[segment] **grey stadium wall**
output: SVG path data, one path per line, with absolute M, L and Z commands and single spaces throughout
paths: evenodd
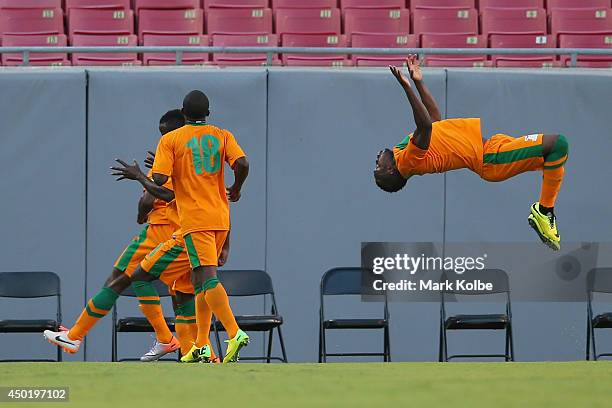
M 360 264 L 360 241 L 450 241 L 537 242 L 524 223 L 526 207 L 538 196 L 540 179 L 536 173 L 498 184 L 486 183 L 466 171 L 416 178 L 399 194 L 389 195 L 378 190 L 372 181 L 373 162 L 380 148 L 398 143 L 415 125 L 405 96 L 386 69 L 176 69 L 7 69 L 0 71 L 0 165 L 3 169 L 1 212 L 4 216 L 0 271 L 53 270 L 62 277 L 64 324 L 71 325 L 87 299 L 102 285 L 119 253 L 140 228 L 135 221 L 139 187 L 135 183 L 114 181 L 108 170 L 115 158 L 142 160 L 158 139 L 157 122 L 162 113 L 180 105 L 184 93 L 197 87 L 211 96 L 211 122 L 232 130 L 250 158 L 251 173 L 241 201 L 232 208 L 233 237 L 228 269 L 265 268 L 273 278 L 280 310 L 285 319 L 284 332 L 290 361 L 316 361 L 318 341 L 318 290 L 321 274 L 330 267 Z M 426 70 L 426 79 L 446 117 L 477 116 L 483 119 L 483 135 L 504 132 L 515 136 L 537 132 L 564 133 L 570 140 L 571 156 L 558 208 L 564 241 L 587 240 L 610 241 L 606 222 L 612 215 L 609 181 L 612 174 L 606 155 L 612 150 L 609 113 L 612 78 L 610 70 Z M 514 304 L 516 353 L 519 360 L 572 360 L 584 358 L 584 304 Z M 394 360 L 437 360 L 439 308 L 437 304 L 392 303 L 391 347 Z M 37 335 L 0 335 L 0 359 L 31 355 L 53 356 L 54 350 Z M 68 359 L 109 361 L 111 352 L 110 315 L 93 329 L 82 352 Z M 379 333 L 350 337 L 335 334 L 329 337 L 328 351 L 381 348 Z M 468 351 L 493 351 L 502 344 L 502 334 L 453 336 L 452 346 Z M 50 304 L 0 299 L 0 318 L 37 315 Z M 139 356 L 151 342 L 149 335 L 124 335 L 120 337 L 121 356 Z M 379 306 L 356 303 L 333 305 L 336 312 L 376 313 Z M 236 302 L 237 311 L 259 313 L 267 304 Z M 140 315 L 135 301 L 121 300 L 121 314 Z M 246 353 L 261 352 L 261 337 L 257 337 Z

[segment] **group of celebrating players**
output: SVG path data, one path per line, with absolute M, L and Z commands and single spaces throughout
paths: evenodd
M 249 343 L 249 336 L 239 328 L 231 309 L 226 291 L 217 277 L 217 267 L 226 263 L 229 252 L 230 211 L 228 203 L 240 200 L 242 186 L 248 175 L 249 165 L 245 154 L 230 132 L 207 123 L 209 100 L 202 91 L 192 91 L 184 97 L 182 109 L 171 110 L 160 118 L 159 129 L 162 135 L 157 148 L 144 162 L 152 170 L 146 176 L 135 161 L 132 166 L 118 159 L 119 167 L 110 167 L 118 180 L 137 180 L 145 189 L 138 205 L 138 224 L 147 224 L 118 258 L 103 288 L 89 300 L 76 322 L 70 329 L 61 328 L 58 332 L 46 330 L 43 337 L 67 352 L 76 353 L 89 330 L 111 310 L 121 293 L 131 285 L 138 298 L 139 307 L 155 331 L 156 339 L 152 348 L 141 357 L 141 361 L 154 361 L 180 348 L 182 362 L 238 362 L 240 350 Z M 534 134 L 517 138 L 498 133 L 486 141 L 482 138 L 480 118 L 442 120 L 439 109 L 423 81 L 423 75 L 416 56 L 410 56 L 405 63 L 420 97 L 415 93 L 409 80 L 395 66 L 390 69 L 408 96 L 417 128 L 392 150 L 386 149 L 378 153 L 374 177 L 377 185 L 386 192 L 400 191 L 411 176 L 468 168 L 487 181 L 502 181 L 527 171 L 542 171 L 543 179 L 540 200 L 531 206 L 528 221 L 543 242 L 555 251 L 561 248 L 554 207 L 564 176 L 564 166 L 568 157 L 568 141 L 563 135 Z M 175 307 L 175 337 L 167 325 L 156 288 L 152 283 L 157 278 L 169 286 Z M 229 337 L 223 360 L 216 356 L 209 338 L 212 314 L 221 322 Z M 234 172 L 234 184 L 226 189 L 224 178 L 225 162 Z

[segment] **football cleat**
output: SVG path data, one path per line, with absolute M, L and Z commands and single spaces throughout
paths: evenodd
M 543 243 L 553 250 L 556 251 L 560 250 L 560 236 L 557 227 L 556 218 L 553 213 L 545 214 L 540 211 L 539 207 L 539 202 L 535 202 L 531 207 L 528 219 L 529 224 L 539 236 Z
M 239 353 L 241 349 L 249 344 L 250 339 L 248 335 L 242 330 L 238 330 L 237 334 L 232 339 L 224 341 L 228 344 L 225 357 L 224 356 L 223 362 L 224 364 L 232 362 L 239 362 Z
M 211 351 L 209 345 L 204 345 L 203 347 L 199 348 L 194 344 L 189 352 L 185 356 L 181 357 L 180 361 L 184 363 L 192 363 L 203 362 L 207 363 L 210 362 L 211 355 Z
M 81 340 L 73 340 L 68 337 L 68 331 L 64 331 L 54 332 L 50 330 L 45 330 L 43 333 L 44 338 L 49 342 L 63 349 L 65 352 L 73 354 L 79 351 Z
M 180 344 L 177 338 L 173 336 L 170 342 L 166 344 L 160 342 L 156 339 L 155 343 L 149 351 L 140 358 L 140 361 L 145 362 L 149 362 L 156 361 L 167 354 L 175 351 L 180 348 Z

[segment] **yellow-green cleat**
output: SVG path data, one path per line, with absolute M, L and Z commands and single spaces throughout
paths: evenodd
M 210 362 L 211 356 L 211 351 L 208 345 L 204 345 L 203 347 L 199 348 L 194 344 L 189 352 L 180 359 L 181 363 L 193 363 L 202 362 L 206 363 Z
M 223 362 L 224 364 L 239 361 L 239 351 L 245 346 L 249 344 L 250 337 L 242 330 L 238 330 L 237 334 L 232 339 L 224 341 L 228 344 L 225 357 L 224 356 Z
M 553 250 L 556 251 L 560 250 L 560 236 L 557 229 L 556 217 L 552 213 L 548 214 L 543 214 L 540 210 L 539 202 L 535 202 L 531 207 L 531 212 L 528 218 L 529 225 L 534 229 L 543 243 Z

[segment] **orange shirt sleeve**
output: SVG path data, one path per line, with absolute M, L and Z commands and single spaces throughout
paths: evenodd
M 152 170 L 152 173 L 156 173 L 160 174 L 171 177 L 172 173 L 174 164 L 174 151 L 173 151 L 170 138 L 164 136 L 161 138 L 157 148 L 154 162 Z
M 418 147 L 414 144 L 412 138 L 408 144 L 406 151 L 406 155 L 410 158 L 417 160 L 421 160 L 425 157 L 427 153 L 427 149 L 422 149 Z
M 235 161 L 240 158 L 246 156 L 244 152 L 235 139 L 232 133 L 226 130 L 225 153 L 226 161 L 229 165 L 233 167 Z

